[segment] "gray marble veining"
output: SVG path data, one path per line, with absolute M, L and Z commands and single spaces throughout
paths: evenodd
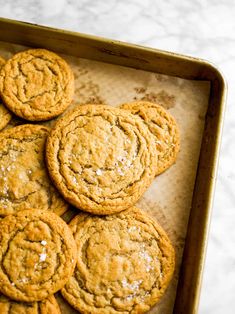
M 0 0 L 0 16 L 93 34 L 177 52 L 207 59 L 219 66 L 227 80 L 229 88 L 227 112 L 225 123 L 218 176 L 206 263 L 199 313 L 204 314 L 235 314 L 235 252 L 234 248 L 235 242 L 235 169 L 234 165 L 235 157 L 235 58 L 235 1 L 231 0 L 167 0 L 112 0 L 108 1 L 94 0 L 40 0 L 36 1 L 30 0 Z

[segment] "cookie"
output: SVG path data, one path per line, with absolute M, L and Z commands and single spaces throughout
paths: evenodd
M 14 301 L 3 295 L 0 295 L 0 313 L 3 314 L 61 314 L 61 312 L 58 304 L 54 296 L 50 296 L 46 299 L 39 302 L 18 302 Z
M 123 210 L 135 204 L 154 179 L 155 171 L 157 164 L 157 159 L 154 138 L 141 119 L 124 110 L 104 105 L 85 105 L 77 107 L 73 112 L 69 113 L 58 121 L 48 137 L 46 148 L 46 157 L 49 173 L 57 188 L 66 200 L 75 206 L 85 211 L 97 214 L 109 214 Z
M 81 313 L 98 314 L 106 314 L 143 313 L 147 311 L 160 299 L 167 287 L 173 275 L 175 261 L 174 250 L 169 239 L 163 229 L 151 218 L 141 211 L 133 207 L 132 208 L 117 214 L 106 216 L 93 216 L 85 213 L 77 215 L 71 222 L 70 226 L 77 244 L 78 252 L 74 274 L 69 280 L 61 291 L 64 298 L 75 308 Z
M 0 131 L 9 123 L 12 117 L 11 113 L 9 112 L 1 102 L 1 99 L 0 101 Z
M 0 221 L 0 292 L 14 300 L 28 302 L 40 301 L 55 293 L 63 287 L 73 273 L 75 266 L 75 261 L 77 254 L 76 244 L 71 231 L 67 224 L 56 214 L 44 211 L 32 209 L 19 212 L 15 215 L 9 215 Z
M 12 116 L 11 114 L 5 107 L 2 103 L 0 99 L 0 130 L 2 130 L 10 121 Z M 1 57 L 0 58 L 0 71 L 2 67 L 5 63 L 5 60 Z
M 4 216 L 9 214 L 13 214 L 21 210 L 29 208 L 34 208 L 53 211 L 59 215 L 63 214 L 67 210 L 68 206 L 66 202 L 61 197 L 52 184 L 49 178 L 44 160 L 44 154 L 45 142 L 50 129 L 43 126 L 26 124 L 6 130 L 0 133 L 0 216 Z
M 146 124 L 151 132 L 154 136 L 157 150 L 159 158 L 157 172 L 156 170 L 156 175 L 160 174 L 170 167 L 176 160 L 179 151 L 180 143 L 179 128 L 173 116 L 161 106 L 157 104 L 149 102 L 143 101 L 136 102 L 128 103 L 121 105 L 121 109 L 129 110 L 132 114 L 139 115 Z
M 18 116 L 27 120 L 34 121 L 39 121 L 52 119 L 62 113 L 68 106 L 72 100 L 74 89 L 74 79 L 73 74 L 68 64 L 60 57 L 54 53 L 43 49 L 32 49 L 27 51 L 19 52 L 7 61 L 0 73 L 0 92 L 5 105 Z

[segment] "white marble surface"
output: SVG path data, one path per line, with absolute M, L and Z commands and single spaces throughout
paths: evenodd
M 220 161 L 209 242 L 202 292 L 199 313 L 204 314 L 235 314 L 235 299 L 234 295 L 235 287 L 235 190 L 233 186 L 235 182 L 235 169 L 234 165 L 235 155 L 235 106 L 234 102 L 235 96 L 235 1 L 231 0 L 116 0 L 37 0 L 0 0 L 0 16 L 20 20 L 26 21 L 98 35 L 158 48 L 177 52 L 207 59 L 215 63 L 223 72 L 227 80 L 229 88 L 227 111 L 224 130 Z

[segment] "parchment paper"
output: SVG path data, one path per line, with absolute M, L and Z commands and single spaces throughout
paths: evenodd
M 170 111 L 177 121 L 180 127 L 181 139 L 181 149 L 176 163 L 168 170 L 156 178 L 150 187 L 136 205 L 150 214 L 159 221 L 168 234 L 175 248 L 176 254 L 176 268 L 174 277 L 162 300 L 148 313 L 167 314 L 172 313 L 175 297 L 187 226 L 199 154 L 204 123 L 204 119 L 208 103 L 210 86 L 210 82 L 191 81 L 119 66 L 62 55 L 72 67 L 75 77 L 75 90 L 74 101 L 67 111 L 82 103 L 101 103 L 116 106 L 122 103 L 137 100 L 145 100 L 157 102 Z M 26 47 L 0 42 L 0 56 L 8 58 L 18 51 L 27 49 Z M 59 296 L 58 300 L 60 304 L 62 313 L 77 313 Z M 10 126 L 21 123 L 21 120 L 14 119 Z M 45 123 L 51 126 L 55 120 Z

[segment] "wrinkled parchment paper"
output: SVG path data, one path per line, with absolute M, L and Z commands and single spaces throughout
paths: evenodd
M 159 103 L 175 117 L 180 127 L 181 139 L 181 149 L 176 163 L 168 170 L 156 178 L 152 184 L 136 205 L 150 214 L 159 221 L 168 234 L 175 248 L 176 254 L 176 269 L 173 279 L 162 300 L 148 313 L 155 314 L 168 314 L 172 313 L 175 298 L 179 272 L 187 227 L 198 160 L 204 124 L 205 115 L 208 103 L 210 86 L 209 82 L 195 81 L 186 80 L 109 64 L 63 55 L 72 68 L 75 76 L 75 90 L 74 101 L 67 111 L 82 103 L 101 103 L 114 106 L 127 102 L 138 100 L 145 100 Z M 18 51 L 27 49 L 26 47 L 0 42 L 0 56 L 8 58 Z M 77 313 L 58 295 L 58 300 L 60 304 L 62 313 Z M 14 119 L 10 126 L 21 123 L 20 120 Z M 54 120 L 44 124 L 54 125 Z

